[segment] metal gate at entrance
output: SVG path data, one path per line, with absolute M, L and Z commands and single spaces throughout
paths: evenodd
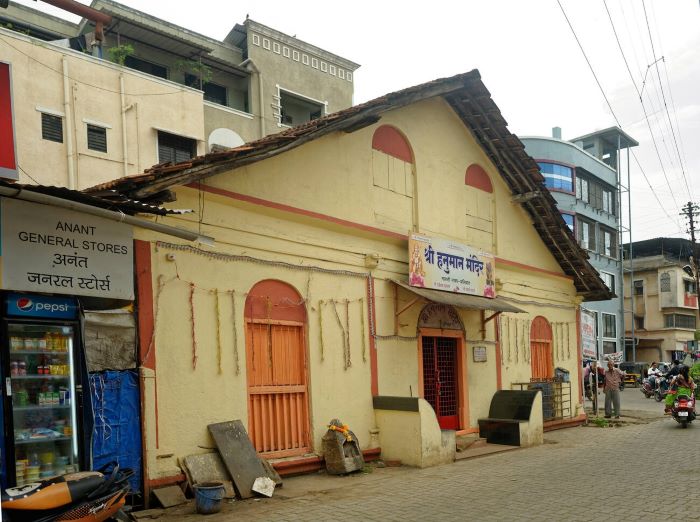
M 424 399 L 432 406 L 435 412 L 441 429 L 459 429 L 458 399 L 459 389 L 457 379 L 457 338 L 427 336 L 422 338 L 423 388 Z

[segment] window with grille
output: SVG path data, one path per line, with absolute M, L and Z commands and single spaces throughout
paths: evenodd
M 602 279 L 606 285 L 611 291 L 615 291 L 615 278 L 613 274 L 608 273 L 604 272 L 600 272 L 600 275 Z
M 660 291 L 663 292 L 670 292 L 671 290 L 671 277 L 669 273 L 665 272 L 660 275 Z
M 673 328 L 696 329 L 696 317 L 692 315 L 676 314 L 668 314 L 664 316 L 665 318 L 665 327 L 669 328 Z
M 202 90 L 204 94 L 203 96 L 204 100 L 226 106 L 227 104 L 227 88 L 224 86 L 209 82 L 204 82 L 203 87 L 201 87 L 201 81 L 198 76 L 186 73 L 185 76 L 185 85 Z
M 634 295 L 636 296 L 640 296 L 644 294 L 644 281 L 642 280 L 635 280 L 633 283 L 634 291 Z
M 610 214 L 615 215 L 615 208 L 614 201 L 613 192 L 609 190 L 603 189 L 603 206 L 602 210 Z
M 160 78 L 167 79 L 168 73 L 167 67 L 132 56 L 127 56 L 123 64 L 128 67 Z
M 42 138 L 46 140 L 61 143 L 63 142 L 63 119 L 62 117 L 44 113 L 41 113 L 42 134 Z
M 603 353 L 606 354 L 611 354 L 616 352 L 617 350 L 617 342 L 615 341 L 603 341 Z
M 578 240 L 580 245 L 587 250 L 596 251 L 596 238 L 595 225 L 594 223 L 583 219 L 577 216 L 577 222 L 578 220 L 577 228 Z
M 607 338 L 616 338 L 616 317 L 614 314 L 602 313 L 603 331 L 602 337 Z
M 695 281 L 684 279 L 684 290 L 686 294 L 697 294 L 696 284 Z
M 602 237 L 602 242 L 601 246 L 600 253 L 608 257 L 617 258 L 617 251 L 618 247 L 617 240 L 617 233 L 613 230 L 601 227 Z
M 589 195 L 588 180 L 579 176 L 576 178 L 577 192 L 577 197 L 585 202 L 589 202 Z
M 158 133 L 158 159 L 159 163 L 163 163 L 167 162 L 178 163 L 193 158 L 196 154 L 196 140 L 160 131 Z
M 87 124 L 87 143 L 88 149 L 106 153 L 107 151 L 107 139 L 106 128 L 94 125 Z

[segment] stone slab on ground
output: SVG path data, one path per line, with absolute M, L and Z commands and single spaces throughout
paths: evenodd
M 210 482 L 221 482 L 224 486 L 226 499 L 235 497 L 235 493 L 230 476 L 219 454 L 220 453 L 205 453 L 207 454 L 192 455 L 185 457 L 182 462 L 185 474 L 191 487 L 195 485 Z
M 244 427 L 240 420 L 225 422 L 207 425 L 209 430 L 218 448 L 222 459 L 233 481 L 234 487 L 238 496 L 243 499 L 254 497 L 252 487 L 257 477 L 267 476 L 267 472 Z
M 179 505 L 187 502 L 187 499 L 179 486 L 174 485 L 153 490 L 154 495 L 163 508 L 167 508 Z

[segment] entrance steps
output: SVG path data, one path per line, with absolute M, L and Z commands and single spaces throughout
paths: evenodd
M 482 438 L 476 433 L 472 434 L 457 435 L 455 438 L 456 440 L 456 449 L 457 453 L 461 453 L 468 449 L 473 449 L 486 446 L 487 443 L 485 438 Z
M 487 443 L 485 438 L 481 438 L 478 434 L 467 434 L 456 436 L 456 449 L 455 460 L 469 459 L 496 453 L 519 449 L 519 446 L 513 446 L 497 444 L 491 444 Z

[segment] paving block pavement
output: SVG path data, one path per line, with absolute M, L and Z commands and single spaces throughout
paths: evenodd
M 694 519 L 700 500 L 700 490 L 694 482 L 700 473 L 700 421 L 685 430 L 668 417 L 643 424 L 632 424 L 613 428 L 577 427 L 544 434 L 546 443 L 538 447 L 512 451 L 427 469 L 399 468 L 374 469 L 372 473 L 346 477 L 313 476 L 287 479 L 284 487 L 277 490 L 273 499 L 240 501 L 225 505 L 221 514 L 206 516 L 205 521 L 309 521 L 335 519 L 350 521 L 430 521 L 500 521 L 582 521 L 600 520 L 601 514 L 618 521 Z M 662 488 L 658 489 L 644 479 L 649 457 L 663 463 Z M 169 511 L 159 520 L 192 522 L 203 518 L 193 514 L 193 505 Z M 674 470 L 687 487 L 667 488 Z

